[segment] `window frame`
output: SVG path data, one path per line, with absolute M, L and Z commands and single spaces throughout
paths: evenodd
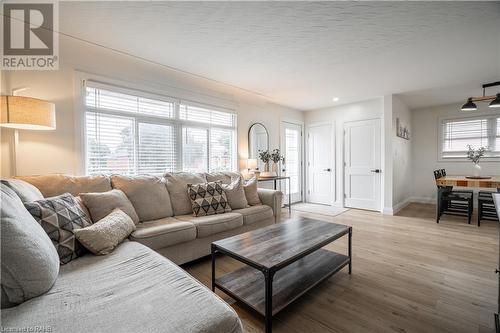
M 75 99 L 79 105 L 80 113 L 80 117 L 75 118 L 75 126 L 79 134 L 79 138 L 77 138 L 76 147 L 80 147 L 80 163 L 78 163 L 79 174 L 90 175 L 88 168 L 86 116 L 88 112 L 94 112 L 105 115 L 134 118 L 134 131 L 135 147 L 134 158 L 136 161 L 134 165 L 134 175 L 138 175 L 139 161 L 139 124 L 144 123 L 173 126 L 176 132 L 177 145 L 176 150 L 175 172 L 182 171 L 183 161 L 182 128 L 187 127 L 193 127 L 206 129 L 208 134 L 207 165 L 207 170 L 202 172 L 211 172 L 210 167 L 210 134 L 212 128 L 229 130 L 233 132 L 234 147 L 232 147 L 232 158 L 230 171 L 239 171 L 238 154 L 238 118 L 235 111 L 225 106 L 216 106 L 208 103 L 204 103 L 185 98 L 179 98 L 168 96 L 154 92 L 148 92 L 140 88 L 131 88 L 125 87 L 120 83 L 105 83 L 100 80 L 85 76 L 79 73 L 78 87 L 75 94 Z M 172 117 L 124 111 L 119 111 L 105 108 L 89 107 L 86 104 L 86 89 L 89 85 L 94 88 L 156 100 L 173 103 L 174 108 Z M 188 120 L 184 120 L 180 119 L 180 105 L 182 104 L 205 108 L 211 111 L 215 111 L 230 114 L 233 118 L 233 126 L 218 125 Z
M 488 124 L 492 122 L 489 120 L 500 119 L 500 114 L 496 113 L 488 112 L 474 112 L 474 114 L 461 116 L 447 117 L 438 117 L 437 146 L 438 144 L 437 155 L 438 153 L 437 160 L 439 162 L 471 162 L 465 157 L 451 157 L 443 156 L 443 149 L 445 132 L 443 128 L 443 124 L 450 122 L 466 121 L 473 120 L 484 119 L 488 120 Z M 481 159 L 481 163 L 496 162 L 500 161 L 500 156 L 485 156 Z M 495 134 L 500 136 L 500 133 Z M 487 139 L 490 141 L 490 138 Z

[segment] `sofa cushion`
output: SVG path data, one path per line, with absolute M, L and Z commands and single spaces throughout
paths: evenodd
M 54 175 L 26 176 L 17 177 L 15 178 L 23 180 L 38 188 L 45 198 L 59 195 L 65 193 L 69 193 L 75 196 L 79 195 L 80 193 L 93 192 L 104 192 L 112 190 L 110 178 L 106 176 L 72 176 L 61 174 L 52 174 Z
M 235 172 L 215 172 L 211 173 L 207 173 L 206 176 L 207 182 L 211 182 L 220 181 L 224 184 L 230 184 L 234 178 L 241 176 L 239 173 Z
M 191 215 L 187 215 L 177 216 L 174 218 L 184 221 L 192 222 L 196 226 L 197 232 L 197 238 L 202 238 L 214 234 L 225 231 L 234 229 L 243 226 L 243 218 L 241 214 L 233 213 L 228 213 L 206 216 L 195 217 Z
M 241 176 L 236 177 L 232 178 L 232 182 L 229 184 L 222 184 L 222 188 L 223 188 L 226 194 L 231 209 L 239 209 L 247 207 L 248 205 L 244 189 L 244 182 Z
M 124 212 L 117 208 L 105 217 L 94 224 L 87 227 L 74 230 L 74 234 L 80 243 L 93 253 L 97 255 L 103 255 L 111 253 L 115 247 L 130 235 L 136 228 L 134 223 L 130 217 Z
M 0 208 L 1 222 L 0 226 L 1 242 L 1 288 L 2 292 L 1 307 L 4 308 L 18 304 L 47 292 L 55 282 L 59 272 L 59 257 L 50 239 L 46 233 L 25 208 L 18 196 L 4 184 L 0 184 L 1 190 L 1 203 Z
M 266 205 L 256 205 L 258 206 L 253 206 L 241 209 L 236 210 L 232 211 L 243 215 L 243 221 L 244 225 L 249 225 L 260 221 L 266 219 L 270 218 L 274 218 L 273 215 L 273 211 L 271 207 Z
M 160 219 L 139 223 L 136 230 L 131 235 L 131 239 L 149 247 L 153 249 L 157 249 L 161 248 L 196 239 L 197 232 L 194 223 L 183 221 L 170 217 Z
M 61 267 L 60 275 L 50 293 L 30 300 L 12 309 L 2 310 L 1 315 L 2 327 L 50 327 L 52 332 L 152 332 L 175 333 L 181 332 L 204 333 L 242 333 L 241 323 L 236 313 L 224 301 L 163 256 L 136 242 L 123 242 L 112 253 L 106 256 L 87 255 Z
M 202 216 L 220 214 L 231 211 L 231 208 L 228 202 L 226 194 L 222 188 L 221 180 L 215 182 L 211 182 L 192 185 L 193 184 L 188 184 L 188 194 L 192 204 L 193 216 Z
M 257 187 L 258 189 L 258 182 L 256 178 L 254 177 L 246 182 L 245 186 L 244 184 L 244 189 L 247 201 L 249 205 L 253 206 L 262 204 L 258 194 Z
M 42 199 L 44 198 L 41 192 L 36 187 L 31 184 L 21 180 L 17 179 L 4 179 L 0 181 L 6 185 L 10 188 L 16 193 L 23 203 Z
M 67 193 L 58 196 L 44 199 L 24 204 L 28 211 L 42 227 L 48 235 L 57 251 L 61 264 L 65 264 L 74 259 L 86 253 L 86 249 L 76 240 L 74 233 L 75 229 L 87 227 L 92 224 L 90 220 L 85 213 L 81 210 L 80 206 L 71 194 Z
M 183 215 L 192 213 L 192 207 L 191 202 L 188 195 L 187 188 L 187 184 L 197 184 L 206 182 L 206 178 L 204 174 L 191 173 L 183 172 L 177 173 L 166 173 L 165 178 L 171 201 L 174 215 Z
M 109 214 L 117 207 L 131 217 L 135 224 L 139 223 L 139 218 L 133 206 L 128 198 L 121 190 L 114 189 L 103 193 L 81 193 L 80 196 L 84 204 L 90 212 L 92 220 L 94 223 L 100 220 Z
M 118 175 L 111 178 L 113 188 L 122 190 L 130 200 L 136 211 L 140 221 L 146 221 L 158 219 L 166 217 L 173 216 L 173 212 L 169 194 L 165 182 L 161 179 L 157 177 L 148 175 L 130 177 Z

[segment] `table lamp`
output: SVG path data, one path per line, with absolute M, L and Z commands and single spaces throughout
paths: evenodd
M 256 170 L 257 168 L 257 159 L 247 159 L 247 168 L 249 171 Z
M 14 145 L 13 150 L 14 156 L 13 167 L 15 175 L 17 175 L 18 146 L 19 138 L 18 130 L 56 130 L 55 104 L 46 101 L 34 98 L 19 96 L 1 96 L 0 109 L 0 126 L 14 129 Z

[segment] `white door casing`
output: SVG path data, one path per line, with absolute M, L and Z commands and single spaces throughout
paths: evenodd
M 302 201 L 303 166 L 302 159 L 303 154 L 302 143 L 302 125 L 286 121 L 282 121 L 281 126 L 281 152 L 285 158 L 285 162 L 283 165 L 282 175 L 290 177 L 290 190 L 288 187 L 288 182 L 282 184 L 285 186 L 285 192 L 284 201 L 288 204 L 288 192 L 291 191 L 291 199 L 292 203 Z
M 334 165 L 335 147 L 333 143 L 334 133 L 334 128 L 331 123 L 322 123 L 308 126 L 307 155 L 308 169 L 307 194 L 307 202 L 331 205 L 334 201 L 334 188 L 332 182 L 335 176 L 334 169 Z
M 344 124 L 344 179 L 345 206 L 348 207 L 380 211 L 381 207 L 381 130 L 380 119 L 367 120 L 348 122 Z

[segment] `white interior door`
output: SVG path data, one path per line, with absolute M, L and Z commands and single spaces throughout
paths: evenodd
M 315 125 L 308 127 L 308 151 L 307 155 L 308 165 L 308 201 L 313 203 L 326 204 L 331 204 L 334 200 L 333 196 L 332 179 L 334 177 L 332 156 L 334 156 L 335 148 L 333 144 L 333 131 L 332 124 L 324 124 L 320 125 Z
M 373 210 L 380 210 L 381 204 L 381 138 L 380 119 L 368 120 L 345 123 L 344 127 L 345 131 L 345 168 L 344 172 L 345 178 L 345 206 L 348 207 Z
M 290 188 L 288 187 L 288 183 L 284 184 L 285 188 L 285 194 L 284 199 L 287 204 L 288 202 L 288 193 L 291 192 L 291 199 L 292 203 L 302 201 L 302 125 L 286 122 L 282 122 L 281 136 L 282 152 L 285 158 L 285 162 L 283 166 L 283 170 L 282 174 L 290 177 Z

